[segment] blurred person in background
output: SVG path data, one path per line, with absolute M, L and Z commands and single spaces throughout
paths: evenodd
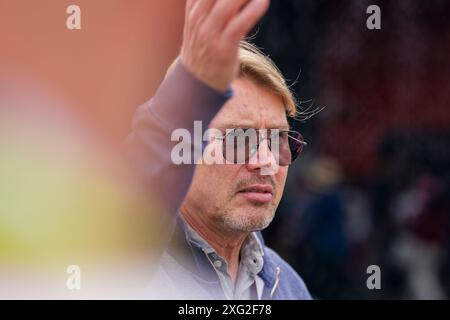
M 120 0 L 78 1 L 82 15 L 82 30 L 68 30 L 66 24 L 68 1 L 43 0 L 34 2 L 20 1 L 0 1 L 0 215 L 0 299 L 31 299 L 138 298 L 154 272 L 155 256 L 159 258 L 165 228 L 162 201 L 148 193 L 125 164 L 118 150 L 129 130 L 129 118 L 137 105 L 148 98 L 152 83 L 156 83 L 163 72 L 161 66 L 171 61 L 170 53 L 178 49 L 178 28 L 182 23 L 182 6 L 178 0 L 129 2 Z
M 448 240 L 449 223 L 447 215 L 449 211 L 448 202 L 445 198 L 445 191 L 442 184 L 438 179 L 431 176 L 421 176 L 417 180 L 413 180 L 410 186 L 398 196 L 395 205 L 396 218 L 402 229 L 393 248 L 395 257 L 406 272 L 408 291 L 407 297 L 413 299 L 445 299 L 445 293 L 439 278 L 439 268 L 443 260 L 445 247 Z
M 0 299 L 130 299 L 142 296 L 144 282 L 149 282 L 156 253 L 160 251 L 163 223 L 162 218 L 155 213 L 161 210 L 158 199 L 146 194 L 128 173 L 125 165 L 116 154 L 104 147 L 104 142 L 69 109 L 67 103 L 53 92 L 22 81 L 0 82 L 0 294 Z M 75 267 L 79 272 L 79 279 L 73 282 L 78 289 L 71 288 L 70 276 Z M 22 94 L 26 88 L 27 95 Z

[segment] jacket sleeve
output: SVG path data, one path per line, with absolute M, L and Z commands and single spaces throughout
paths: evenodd
M 126 141 L 126 158 L 130 161 L 134 171 L 144 185 L 145 191 L 151 193 L 151 199 L 157 199 L 164 206 L 170 215 L 175 215 L 189 187 L 194 169 L 194 164 L 187 164 L 175 165 L 171 159 L 171 152 L 174 145 L 178 143 L 171 141 L 172 132 L 179 127 L 188 130 L 193 138 L 194 121 L 202 121 L 203 131 L 208 127 L 209 123 L 223 105 L 232 95 L 231 89 L 224 93 L 218 92 L 202 82 L 189 72 L 179 59 L 168 73 L 152 99 L 138 108 L 133 119 L 132 130 Z

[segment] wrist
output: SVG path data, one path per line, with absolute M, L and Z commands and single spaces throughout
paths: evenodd
M 201 83 L 205 86 L 212 90 L 216 93 L 220 95 L 227 96 L 229 96 L 231 91 L 232 91 L 231 86 L 230 84 L 218 84 L 208 80 L 207 77 L 202 76 L 200 72 L 197 72 L 191 68 L 189 64 L 184 61 L 182 57 L 178 58 L 178 62 L 187 72 L 191 74 L 191 76 Z

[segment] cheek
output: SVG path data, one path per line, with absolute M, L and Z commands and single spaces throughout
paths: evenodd
M 235 165 L 198 165 L 195 176 L 197 184 L 200 184 L 202 189 L 205 196 L 209 195 L 216 198 L 225 196 L 229 194 L 233 187 L 233 182 L 239 168 Z
M 288 172 L 288 167 L 279 167 L 279 169 L 275 176 L 275 180 L 277 185 L 277 198 L 278 200 L 281 199 L 284 189 Z

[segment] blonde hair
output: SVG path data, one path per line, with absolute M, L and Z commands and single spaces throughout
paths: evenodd
M 239 77 L 248 79 L 270 90 L 276 95 L 281 98 L 286 110 L 287 115 L 298 120 L 301 119 L 306 120 L 321 110 L 311 111 L 308 109 L 299 113 L 297 102 L 284 77 L 279 69 L 271 59 L 267 56 L 253 44 L 244 40 L 240 42 L 239 55 L 239 61 L 240 65 L 239 72 Z M 166 76 L 173 70 L 178 60 L 178 58 L 172 62 L 167 71 Z
M 239 77 L 246 78 L 272 91 L 276 95 L 281 98 L 285 107 L 287 115 L 294 118 L 297 116 L 297 103 L 295 98 L 281 72 L 272 60 L 267 56 L 252 43 L 245 41 L 241 41 L 239 52 L 239 60 L 240 64 Z

